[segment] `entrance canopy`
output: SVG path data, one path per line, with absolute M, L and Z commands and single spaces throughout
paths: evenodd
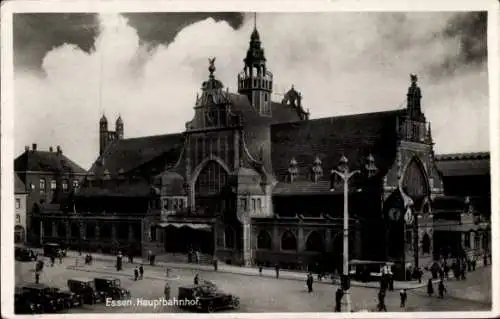
M 156 226 L 163 227 L 171 226 L 177 228 L 187 227 L 192 229 L 199 230 L 211 231 L 212 230 L 212 226 L 208 224 L 194 223 L 176 223 L 162 222 L 164 223 L 160 223 Z

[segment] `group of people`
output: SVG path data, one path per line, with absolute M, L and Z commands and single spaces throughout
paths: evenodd
M 144 271 L 143 265 L 142 264 L 138 267 L 136 266 L 134 270 L 134 281 L 141 280 L 143 279 Z

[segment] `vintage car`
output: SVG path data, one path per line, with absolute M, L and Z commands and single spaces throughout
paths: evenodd
M 180 301 L 187 300 L 183 307 L 192 308 L 206 312 L 212 312 L 223 309 L 236 309 L 239 307 L 240 301 L 239 297 L 220 291 L 212 282 L 205 282 L 199 285 L 180 286 L 178 292 L 178 300 Z
M 93 279 L 87 278 L 72 278 L 67 281 L 67 285 L 70 292 L 80 295 L 80 300 L 85 304 L 94 304 L 100 302 L 104 302 L 106 297 L 103 292 L 98 292 L 95 288 L 95 284 Z
M 14 314 L 39 314 L 43 313 L 43 309 L 42 305 L 36 302 L 31 301 L 25 293 L 21 287 L 16 287 L 14 295 Z
M 15 260 L 20 261 L 35 261 L 36 259 L 36 255 L 32 249 L 30 249 L 20 246 L 16 246 L 15 249 Z
M 130 291 L 121 287 L 121 283 L 120 279 L 113 277 L 99 277 L 94 279 L 94 283 L 97 291 L 104 294 L 107 297 L 114 299 L 125 299 L 131 297 Z
M 79 307 L 83 306 L 83 299 L 81 295 L 80 294 L 69 291 L 64 291 L 60 289 L 52 286 L 48 292 L 55 297 L 60 298 L 64 301 L 63 302 L 64 308 L 68 308 Z
M 57 312 L 61 310 L 65 307 L 63 298 L 53 293 L 53 288 L 48 286 L 44 284 L 29 284 L 21 287 L 24 295 L 28 298 L 28 300 L 34 303 L 39 303 L 42 307 L 44 312 Z

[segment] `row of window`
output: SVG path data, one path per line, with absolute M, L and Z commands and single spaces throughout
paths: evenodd
M 39 182 L 39 188 L 41 192 L 46 191 L 46 180 L 42 177 Z M 61 183 L 61 187 L 63 191 L 67 192 L 69 189 L 69 184 L 68 180 L 63 180 Z M 57 181 L 55 180 L 51 180 L 50 183 L 50 189 L 52 190 L 56 190 L 57 186 Z M 72 184 L 73 188 L 75 189 L 79 187 L 79 181 L 75 179 Z M 36 187 L 34 184 L 31 184 L 31 189 L 35 191 Z
M 248 206 L 248 202 L 246 198 L 242 198 L 241 201 L 241 206 L 244 211 L 245 211 L 248 209 L 254 210 L 253 211 L 262 209 L 262 202 L 261 198 L 252 198 L 250 204 L 251 202 L 251 206 L 249 208 Z
M 325 250 L 325 244 L 322 237 L 320 233 L 314 231 L 309 234 L 306 240 L 305 247 L 305 251 L 311 251 L 320 252 Z M 291 231 L 286 231 L 282 234 L 281 241 L 281 250 L 297 251 L 298 245 L 296 237 Z M 257 237 L 257 248 L 260 249 L 273 250 L 273 245 L 272 240 L 270 234 L 266 231 L 262 230 L 264 231 L 260 231 Z
M 175 199 L 164 199 L 163 202 L 163 208 L 168 210 L 171 209 L 171 210 L 182 209 L 185 207 L 186 207 L 185 201 L 186 200 L 181 198 L 177 198 Z
M 251 83 L 249 79 L 240 80 L 239 84 L 240 88 L 260 88 L 270 90 L 272 90 L 272 82 L 270 81 L 259 79 L 255 79 L 255 77 Z M 253 84 L 253 86 L 249 85 L 252 84 Z
M 21 207 L 21 200 L 20 198 L 16 198 L 15 201 L 15 207 L 16 209 L 20 209 Z

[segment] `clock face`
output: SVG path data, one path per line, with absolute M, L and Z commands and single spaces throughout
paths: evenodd
M 401 214 L 400 210 L 399 210 L 395 208 L 391 208 L 388 213 L 389 218 L 393 221 L 398 221 L 400 218 Z

